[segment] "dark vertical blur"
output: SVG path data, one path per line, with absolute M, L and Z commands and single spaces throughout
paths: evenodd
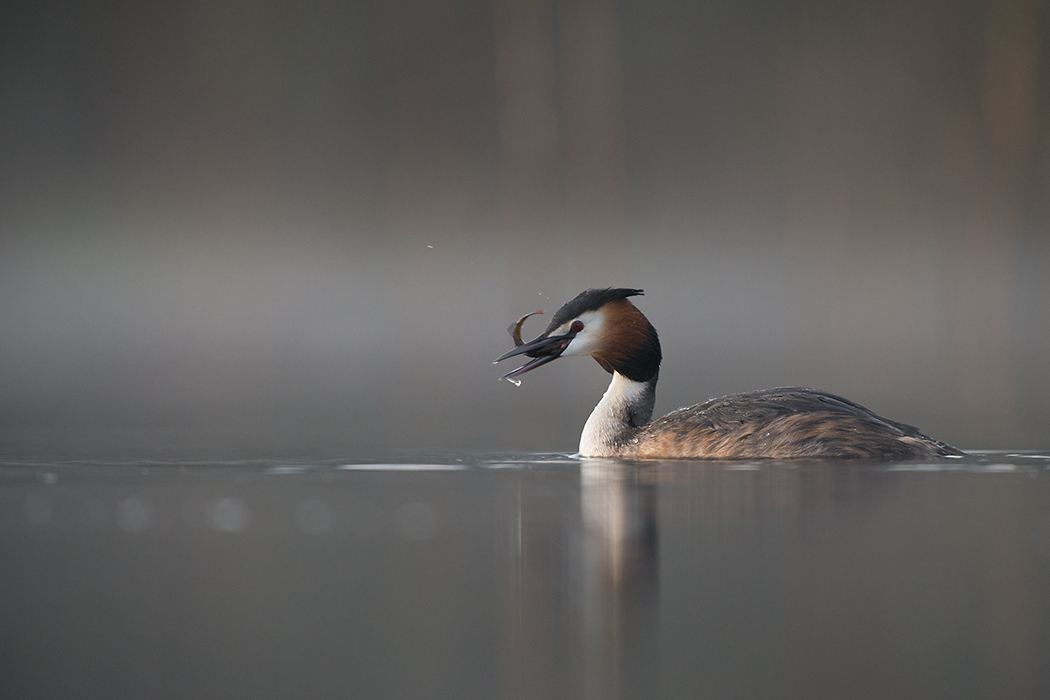
M 843 394 L 967 448 L 1045 446 L 1050 412 L 1050 12 L 1037 0 L 829 3 L 548 0 L 132 4 L 44 0 L 0 8 L 0 437 L 10 449 L 64 442 L 350 447 L 366 444 L 574 449 L 580 426 L 606 380 L 600 369 L 584 360 L 557 362 L 515 390 L 488 363 L 508 345 L 505 325 L 525 312 L 556 306 L 588 286 L 625 285 L 647 290 L 639 304 L 661 332 L 666 355 L 658 411 L 725 393 L 788 384 L 813 385 Z

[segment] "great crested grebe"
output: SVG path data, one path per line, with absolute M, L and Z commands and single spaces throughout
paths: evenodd
M 544 333 L 528 343 L 521 342 L 520 328 L 529 313 L 509 329 L 517 347 L 494 362 L 520 355 L 535 358 L 500 378 L 510 380 L 563 356 L 590 355 L 613 377 L 610 386 L 585 423 L 578 451 L 581 457 L 740 459 L 852 458 L 895 461 L 964 455 L 958 449 L 929 437 L 910 425 L 888 420 L 851 401 L 829 393 L 806 388 L 780 388 L 723 397 L 672 412 L 650 423 L 662 354 L 657 332 L 647 319 L 627 298 L 644 293 L 637 289 L 608 288 L 586 290 L 558 310 Z

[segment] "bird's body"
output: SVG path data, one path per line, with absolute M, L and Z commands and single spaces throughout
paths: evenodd
M 614 396 L 598 405 L 587 422 L 580 448 L 580 455 L 645 459 L 650 458 L 734 459 L 861 458 L 898 461 L 960 454 L 954 448 L 929 438 L 911 426 L 883 418 L 862 406 L 838 396 L 809 388 L 790 387 L 727 396 L 676 410 L 654 421 L 632 426 L 619 408 L 627 403 L 613 399 L 627 380 L 615 374 L 610 389 Z M 629 387 L 628 395 L 638 390 Z
M 613 376 L 611 384 L 585 424 L 580 444 L 580 456 L 638 459 L 692 458 L 697 459 L 867 459 L 899 461 L 963 455 L 958 449 L 924 435 L 914 427 L 884 418 L 852 401 L 821 391 L 805 388 L 781 388 L 723 397 L 677 410 L 651 422 L 661 354 L 657 333 L 642 313 L 626 298 L 642 292 L 629 289 L 587 290 L 559 310 L 544 334 L 500 358 L 523 354 L 535 359 L 505 376 L 511 379 L 563 355 L 591 355 Z M 521 337 L 513 331 L 517 344 Z

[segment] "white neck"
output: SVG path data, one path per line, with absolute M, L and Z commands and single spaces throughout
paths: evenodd
M 579 451 L 580 457 L 604 457 L 615 456 L 622 451 L 622 441 L 628 432 L 649 422 L 655 401 L 656 376 L 647 382 L 633 381 L 615 371 L 608 389 L 587 420 L 581 436 Z

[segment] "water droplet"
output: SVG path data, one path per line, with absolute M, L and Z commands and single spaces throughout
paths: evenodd
M 507 381 L 515 385 L 520 387 L 521 383 L 521 380 L 516 378 L 506 377 Z

